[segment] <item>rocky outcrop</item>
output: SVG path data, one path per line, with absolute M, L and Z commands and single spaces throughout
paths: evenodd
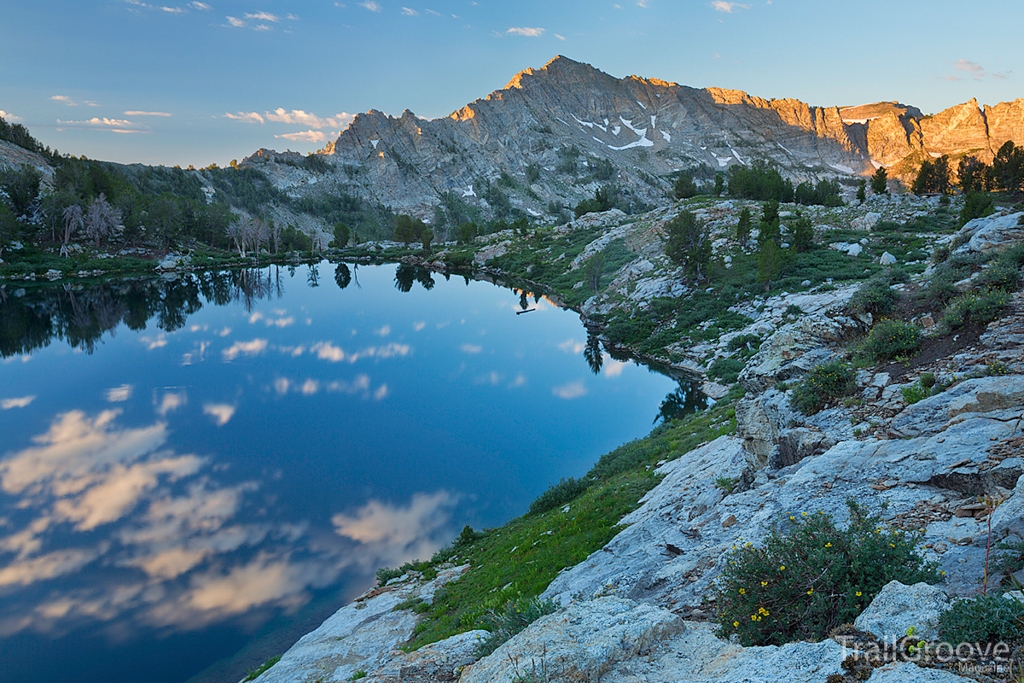
M 442 570 L 434 580 L 425 582 L 408 575 L 363 595 L 331 616 L 317 629 L 306 635 L 288 650 L 277 663 L 258 678 L 259 683 L 312 683 L 316 681 L 345 681 L 361 672 L 368 683 L 422 683 L 456 680 L 456 670 L 475 659 L 474 650 L 483 631 L 465 633 L 411 654 L 403 653 L 397 648 L 411 638 L 419 616 L 407 609 L 394 609 L 409 599 L 419 599 L 429 603 L 437 589 L 466 571 L 468 566 Z

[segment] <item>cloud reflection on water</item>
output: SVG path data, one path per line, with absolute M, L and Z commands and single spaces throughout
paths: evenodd
M 364 572 L 430 555 L 450 537 L 452 512 L 461 496 L 447 491 L 415 494 L 408 503 L 372 500 L 352 513 L 335 513 L 330 522 L 337 534 L 314 533 L 309 522 L 273 522 L 249 509 L 260 482 L 217 483 L 212 475 L 227 468 L 211 467 L 211 459 L 168 449 L 169 428 L 164 420 L 141 426 L 121 425 L 122 410 L 108 409 L 91 416 L 78 409 L 57 415 L 45 432 L 32 438 L 30 447 L 5 454 L 0 462 L 0 484 L 7 517 L 0 519 L 0 565 L 0 595 L 7 603 L 0 615 L 0 636 L 30 630 L 56 635 L 86 624 L 101 624 L 109 636 L 134 637 L 140 626 L 189 630 L 267 609 L 293 610 L 308 602 L 312 590 L 332 585 L 346 568 Z M 152 403 L 163 416 L 188 403 L 184 391 L 166 393 Z M 361 374 L 349 383 L 322 383 L 324 390 L 371 392 L 370 377 Z M 383 384 L 374 393 L 380 399 L 388 390 Z

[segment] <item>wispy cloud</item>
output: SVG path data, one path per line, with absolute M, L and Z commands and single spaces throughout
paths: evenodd
M 545 30 L 544 28 L 536 27 L 511 27 L 505 32 L 509 35 L 528 37 L 540 37 L 544 34 Z
M 246 22 L 242 20 L 232 16 L 225 16 L 229 26 L 237 28 L 241 28 L 246 27 Z
M 64 95 L 54 95 L 49 98 L 50 100 L 64 104 L 67 106 L 78 106 L 78 102 L 68 96 Z
M 193 8 L 200 11 L 210 11 L 214 8 L 212 6 L 206 3 L 202 2 L 192 2 L 188 5 Z
M 470 344 L 463 344 L 460 348 L 461 351 L 468 354 L 479 354 L 482 350 L 482 346 L 478 345 Z
M 124 111 L 124 116 L 147 117 L 171 117 L 172 113 L 154 111 L 132 110 Z
M 0 118 L 2 118 L 9 122 L 16 122 L 21 121 L 21 118 L 15 115 L 0 109 Z
M 7 410 L 26 407 L 34 401 L 36 397 L 34 395 L 30 396 L 20 397 L 15 398 L 3 399 L 0 403 L 0 409 Z
M 988 71 L 981 65 L 975 62 L 964 59 L 959 59 L 953 65 L 953 69 L 963 75 L 954 74 L 947 76 L 945 80 L 952 81 L 960 81 L 966 79 L 980 81 L 988 79 L 999 80 L 1006 79 L 1008 76 L 1004 73 L 997 73 Z
M 237 342 L 228 348 L 223 350 L 222 355 L 225 362 L 229 362 L 242 355 L 254 356 L 263 353 L 266 349 L 269 342 L 265 339 L 255 339 L 247 342 Z
M 223 426 L 231 420 L 236 411 L 236 407 L 228 404 L 205 404 L 203 407 L 204 414 L 211 416 L 218 427 Z
M 373 0 L 366 0 L 368 1 L 357 3 L 362 7 L 372 12 L 380 13 L 382 10 L 382 6 Z
M 322 131 L 309 130 L 283 134 L 276 134 L 274 138 L 285 139 L 295 142 L 322 143 L 328 140 L 328 135 Z
M 407 7 L 401 7 L 401 14 L 408 16 L 418 16 L 419 12 L 414 9 Z
M 107 130 L 111 132 L 124 134 L 141 133 L 146 131 L 139 124 L 125 119 L 115 119 L 104 117 L 95 117 L 85 120 L 57 120 L 58 125 L 63 127 L 84 129 L 101 130 Z
M 565 400 L 571 400 L 582 397 L 588 394 L 588 390 L 582 380 L 574 382 L 568 383 L 564 385 L 554 387 L 552 390 L 553 395 Z
M 294 109 L 287 111 L 283 108 L 278 108 L 271 112 L 265 112 L 266 119 L 270 121 L 306 126 L 317 129 L 328 128 L 333 128 L 337 129 L 344 128 L 353 120 L 354 116 L 344 111 L 333 116 L 319 117 L 310 112 Z
M 256 112 L 239 112 L 235 113 L 225 113 L 223 116 L 228 119 L 250 123 L 259 123 L 261 124 L 265 121 L 263 116 Z
M 276 23 L 280 21 L 280 17 L 271 13 L 263 11 L 253 13 L 248 13 L 244 14 L 245 18 L 257 21 L 268 21 Z
M 106 400 L 109 402 L 124 402 L 130 399 L 133 392 L 133 386 L 130 384 L 123 384 L 121 386 L 109 389 L 106 393 Z
M 166 13 L 177 14 L 181 14 L 185 12 L 184 8 L 179 7 L 175 7 L 161 6 L 160 10 Z
M 749 5 L 739 3 L 726 0 L 713 0 L 710 5 L 715 11 L 732 14 L 736 9 L 750 9 Z

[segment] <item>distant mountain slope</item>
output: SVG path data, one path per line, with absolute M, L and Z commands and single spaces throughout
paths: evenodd
M 571 206 L 612 182 L 637 206 L 665 202 L 674 173 L 686 170 L 707 180 L 732 166 L 761 160 L 776 164 L 785 174 L 797 180 L 866 175 L 879 165 L 893 166 L 896 176 L 909 174 L 928 155 L 972 153 L 987 161 L 1006 139 L 1024 144 L 1024 99 L 981 109 L 974 100 L 932 116 L 923 116 L 917 108 L 891 103 L 845 107 L 814 107 L 794 99 L 767 100 L 739 91 L 714 88 L 698 89 L 636 76 L 619 79 L 560 55 L 541 68 L 519 72 L 506 86 L 442 119 L 424 120 L 407 110 L 397 118 L 375 110 L 357 116 L 348 128 L 322 151 L 332 171 L 315 178 L 272 151 L 261 150 L 243 162 L 263 169 L 279 187 L 295 195 L 312 195 L 339 190 L 429 218 L 439 204 L 462 204 L 499 215 L 517 209 L 536 216 L 557 205 Z

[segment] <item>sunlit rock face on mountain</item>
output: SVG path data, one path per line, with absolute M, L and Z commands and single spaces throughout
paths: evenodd
M 797 181 L 839 176 L 863 176 L 881 165 L 895 166 L 893 175 L 907 174 L 915 161 L 929 156 L 974 154 L 988 161 L 1004 141 L 1024 142 L 1024 99 L 983 108 L 974 100 L 928 117 L 912 106 L 889 103 L 844 107 L 817 107 L 792 99 L 762 99 L 740 91 L 715 88 L 696 89 L 660 80 L 632 76 L 620 79 L 560 55 L 541 68 L 519 72 L 505 87 L 442 118 L 427 121 L 407 110 L 397 118 L 375 110 L 356 116 L 350 126 L 321 152 L 331 170 L 316 180 L 277 163 L 275 154 L 264 151 L 245 160 L 264 169 L 279 187 L 297 196 L 338 190 L 429 218 L 439 203 L 455 199 L 497 215 L 514 207 L 537 217 L 557 205 L 572 206 L 602 186 L 614 182 L 637 206 L 662 204 L 668 196 L 673 171 L 689 170 L 706 179 L 734 165 L 766 160 Z M 501 192 L 487 192 L 491 183 Z

